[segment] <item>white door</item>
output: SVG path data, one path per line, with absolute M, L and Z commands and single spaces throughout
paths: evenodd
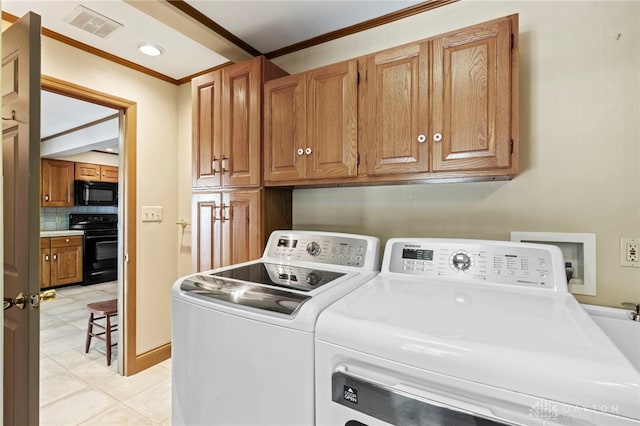
M 37 425 L 39 421 L 39 294 L 39 190 L 40 162 L 39 155 L 40 133 L 40 43 L 41 17 L 35 14 L 29 13 L 2 33 L 2 191 L 0 197 L 3 202 L 3 295 L 5 301 L 19 302 L 4 311 L 2 328 L 3 338 L 3 422 L 4 426 L 17 425 Z

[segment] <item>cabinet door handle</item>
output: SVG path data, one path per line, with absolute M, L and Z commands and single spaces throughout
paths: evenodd
M 223 204 L 221 206 L 221 220 L 222 222 L 226 221 L 230 221 L 232 220 L 231 213 L 232 212 L 231 205 L 227 205 Z M 225 211 L 227 212 L 225 215 Z
M 65 239 L 65 242 L 68 243 L 70 242 L 70 239 L 66 238 L 68 239 Z
M 312 154 L 312 149 L 309 147 L 308 146 L 305 150 L 305 153 L 308 155 Z
M 427 139 L 425 135 L 424 134 L 420 134 L 417 139 L 417 142 L 420 143 L 424 143 L 426 140 Z
M 55 253 L 52 258 L 53 258 L 54 261 L 57 260 L 57 256 Z
M 436 133 L 433 138 L 435 142 L 440 142 L 442 139 L 442 134 L 440 133 Z
M 220 220 L 223 224 L 226 219 L 224 212 L 226 208 L 225 204 L 223 203 L 222 203 L 219 209 L 220 211 Z
M 214 157 L 213 161 L 212 162 L 212 173 L 215 177 L 216 173 L 219 173 L 219 168 L 218 166 L 219 160 Z
M 49 260 L 49 255 L 45 255 L 44 258 L 44 259 L 47 263 Z
M 222 174 L 224 174 L 228 172 L 227 168 L 229 159 L 223 155 L 222 160 Z
M 215 223 L 218 219 L 217 215 L 216 217 L 216 212 L 218 209 L 218 207 L 214 204 L 212 211 L 212 216 L 211 221 Z
M 300 156 L 302 156 L 304 153 L 305 152 L 303 148 L 299 148 L 297 151 L 297 155 Z
M 49 196 L 50 195 L 46 194 L 44 196 L 44 201 L 49 201 Z

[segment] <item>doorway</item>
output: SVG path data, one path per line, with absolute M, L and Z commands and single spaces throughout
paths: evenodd
M 136 144 L 137 106 L 135 102 L 90 89 L 51 77 L 42 76 L 41 83 L 42 90 L 108 107 L 119 111 L 120 117 L 120 158 L 119 163 L 121 168 L 120 199 L 118 207 L 118 215 L 120 222 L 118 233 L 120 260 L 118 264 L 118 294 L 127 296 L 119 298 L 118 308 L 120 329 L 119 334 L 119 342 L 118 371 L 125 376 L 129 376 L 153 364 L 156 360 L 147 360 L 136 355 L 136 196 Z

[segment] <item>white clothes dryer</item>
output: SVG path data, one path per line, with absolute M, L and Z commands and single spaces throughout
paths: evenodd
M 309 231 L 275 231 L 271 235 L 261 259 L 192 275 L 179 279 L 172 289 L 172 425 L 307 425 L 315 422 L 314 395 L 314 335 L 317 316 L 329 305 L 372 278 L 379 272 L 380 244 L 378 238 L 359 235 Z
M 568 292 L 562 254 L 557 247 L 550 245 L 474 240 L 426 239 L 390 239 L 386 244 L 381 274 L 321 312 L 316 330 L 316 412 L 319 425 L 548 425 L 640 425 L 640 374 Z

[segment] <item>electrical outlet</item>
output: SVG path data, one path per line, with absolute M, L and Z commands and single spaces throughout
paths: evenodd
M 620 238 L 620 266 L 636 267 L 640 267 L 640 238 Z
M 163 214 L 163 208 L 160 206 L 142 206 L 142 222 L 161 222 Z

